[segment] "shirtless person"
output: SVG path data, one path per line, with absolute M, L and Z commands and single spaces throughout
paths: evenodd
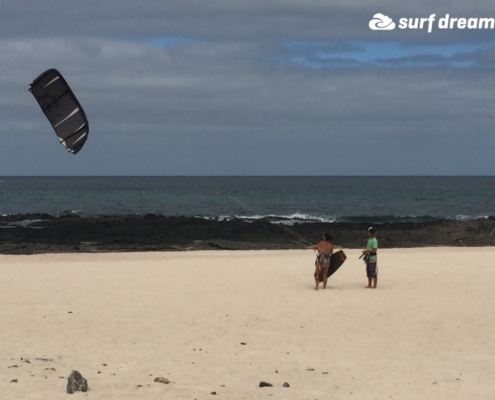
M 327 233 L 325 233 L 322 240 L 319 243 L 312 247 L 313 250 L 318 250 L 318 254 L 317 259 L 315 263 L 316 267 L 315 272 L 315 290 L 318 291 L 319 289 L 319 279 L 320 269 L 323 273 L 323 289 L 325 289 L 327 285 L 327 279 L 328 269 L 330 265 L 330 257 L 333 252 L 332 237 Z

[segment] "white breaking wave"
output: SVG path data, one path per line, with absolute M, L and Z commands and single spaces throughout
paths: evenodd
M 295 213 L 288 215 L 252 215 L 248 216 L 244 215 L 235 215 L 233 216 L 223 215 L 215 217 L 209 216 L 196 216 L 196 218 L 201 218 L 209 220 L 228 221 L 235 219 L 241 220 L 248 223 L 263 219 L 269 219 L 272 223 L 276 224 L 287 225 L 293 225 L 296 223 L 313 223 L 317 222 L 326 223 L 331 223 L 336 222 L 336 218 L 331 216 L 317 216 L 309 214 Z
M 452 220 L 465 221 L 481 219 L 486 219 L 490 217 L 489 215 L 480 215 L 476 216 L 468 215 L 455 215 L 457 216 L 452 216 L 445 218 L 448 220 Z
M 71 209 L 67 210 L 63 210 L 61 213 L 61 215 L 68 215 L 75 214 L 79 214 L 83 211 L 79 210 L 74 210 Z
M 35 219 L 33 220 L 28 220 L 16 221 L 8 222 L 8 225 L 12 226 L 16 226 L 27 227 L 36 222 L 38 222 L 43 221 L 39 219 Z

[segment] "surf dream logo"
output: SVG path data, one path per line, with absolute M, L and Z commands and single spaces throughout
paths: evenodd
M 373 18 L 369 23 L 369 25 L 370 29 L 375 30 L 391 30 L 395 29 L 396 25 L 395 24 L 391 18 L 380 13 L 378 13 L 373 16 Z
M 448 14 L 442 17 L 437 20 L 436 14 L 432 14 L 428 17 L 418 18 L 400 18 L 397 27 L 402 30 L 406 29 L 415 30 L 427 30 L 428 34 L 432 32 L 434 28 L 441 30 L 456 29 L 465 30 L 495 30 L 495 18 L 464 18 L 452 17 Z M 380 13 L 376 13 L 370 21 L 369 24 L 370 29 L 375 30 L 392 30 L 396 28 L 395 22 L 389 17 Z

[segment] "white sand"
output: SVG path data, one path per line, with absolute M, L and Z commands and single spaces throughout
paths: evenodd
M 85 398 L 102 399 L 212 399 L 214 390 L 223 399 L 279 398 L 286 399 L 495 399 L 495 248 L 429 248 L 380 250 L 378 290 L 363 289 L 367 281 L 358 250 L 346 250 L 348 260 L 330 280 L 330 289 L 316 292 L 312 289 L 313 255 L 311 251 L 267 251 L 98 254 L 61 254 L 26 256 L 0 256 L 0 400 Z M 65 392 L 67 377 L 74 368 L 89 380 L 89 392 L 77 392 L 71 397 Z M 152 381 L 160 375 L 171 380 L 168 385 Z M 274 388 L 258 388 L 259 381 L 271 382 Z

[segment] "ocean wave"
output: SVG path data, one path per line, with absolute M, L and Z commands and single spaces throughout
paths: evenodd
M 290 226 L 296 224 L 327 223 L 359 223 L 373 225 L 392 223 L 420 223 L 450 220 L 461 221 L 468 221 L 492 218 L 490 215 L 458 215 L 448 216 L 416 215 L 378 215 L 374 216 L 366 215 L 335 216 L 296 212 L 291 214 L 281 214 L 225 215 L 182 215 L 182 217 L 189 218 L 195 218 L 218 221 L 229 221 L 236 220 L 248 223 L 264 220 L 274 224 L 285 225 Z M 41 214 L 37 213 L 29 214 L 0 214 L 0 218 L 4 219 L 4 223 L 11 226 L 20 226 L 27 227 L 36 222 L 54 218 L 75 216 L 86 217 L 102 217 L 110 215 L 115 216 L 143 216 L 148 214 L 133 213 L 92 215 L 83 215 L 80 210 L 65 210 L 60 213 L 54 214 Z M 156 215 L 163 217 L 167 217 L 172 216 L 157 213 Z M 176 217 L 181 215 L 172 215 Z
M 424 222 L 437 221 L 445 218 L 428 215 L 378 215 L 374 216 L 360 215 L 355 216 L 350 216 L 338 217 L 337 222 L 365 223 L 374 224 L 394 223 L 405 222 L 410 222 L 419 223 Z
M 32 223 L 43 221 L 39 219 L 25 219 L 27 220 L 16 221 L 12 221 L 7 223 L 7 226 L 14 227 L 18 226 L 23 227 L 31 227 L 30 225 L 34 224 Z
M 445 219 L 450 220 L 466 221 L 482 219 L 486 219 L 490 218 L 490 215 L 480 215 L 476 216 L 466 215 L 458 215 L 454 216 L 448 217 Z
M 409 222 L 414 223 L 434 222 L 444 220 L 451 220 L 466 221 L 482 219 L 486 219 L 490 217 L 489 215 L 479 215 L 475 216 L 467 215 L 460 215 L 444 217 L 425 215 L 384 215 L 370 216 L 366 215 L 346 216 L 337 217 L 331 216 L 322 216 L 300 213 L 295 213 L 288 215 L 275 215 L 271 214 L 263 215 L 237 215 L 231 216 L 227 215 L 215 216 L 196 216 L 196 218 L 202 218 L 210 220 L 224 221 L 239 220 L 249 223 L 261 220 L 266 220 L 274 224 L 289 225 L 293 225 L 297 223 L 358 223 L 375 224 L 398 223 L 405 223 Z
M 74 215 L 81 214 L 82 211 L 80 210 L 73 210 L 69 209 L 67 210 L 63 210 L 59 215 L 67 216 L 68 215 Z
M 262 215 L 237 215 L 231 216 L 227 215 L 215 216 L 196 216 L 196 218 L 202 218 L 210 220 L 227 221 L 236 220 L 240 220 L 247 223 L 263 220 L 267 220 L 274 224 L 293 225 L 296 223 L 332 223 L 336 221 L 335 217 L 323 216 L 317 216 L 309 214 L 297 213 L 287 215 L 276 215 L 272 214 Z
M 446 220 L 469 221 L 473 220 L 486 219 L 491 217 L 488 215 L 459 215 L 443 217 L 438 216 L 424 215 L 382 215 L 380 216 L 356 216 L 338 217 L 337 222 L 374 223 L 373 224 L 408 222 L 419 223 Z
M 436 221 L 442 219 L 437 217 L 429 216 L 388 215 L 378 216 L 368 216 L 364 215 L 354 216 L 346 216 L 338 217 L 325 215 L 323 216 L 300 213 L 295 213 L 288 215 L 276 215 L 272 214 L 262 215 L 237 215 L 231 216 L 227 215 L 217 216 L 195 216 L 198 218 L 203 218 L 211 220 L 228 221 L 235 219 L 243 221 L 248 223 L 260 220 L 267 220 L 274 224 L 293 225 L 296 223 L 361 223 L 378 224 L 404 222 L 421 222 Z

